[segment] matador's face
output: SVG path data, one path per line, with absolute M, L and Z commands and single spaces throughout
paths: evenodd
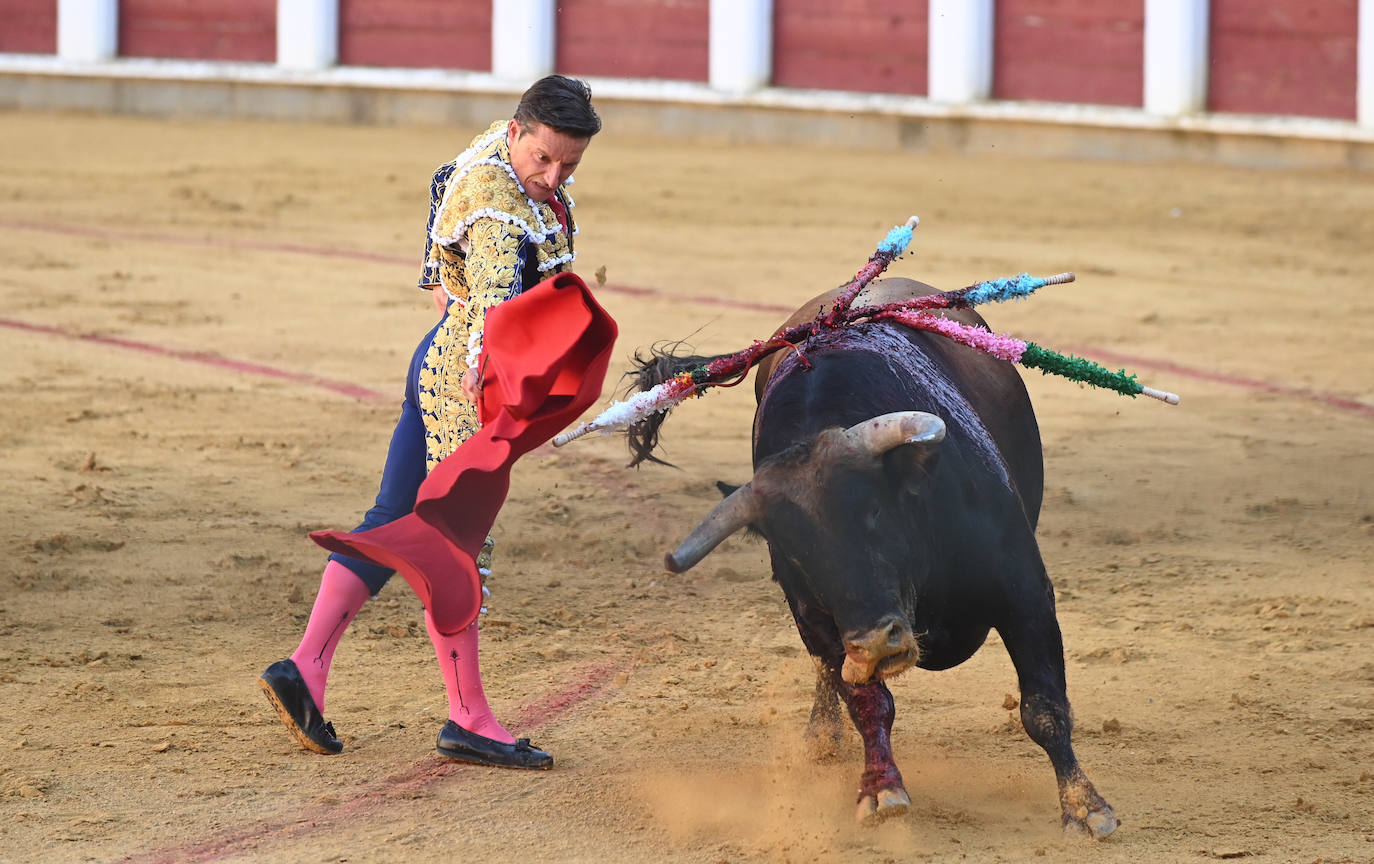
M 590 139 L 570 136 L 538 123 L 522 124 L 512 119 L 508 125 L 507 137 L 510 153 L 510 163 L 530 199 L 543 204 L 553 196 L 554 190 L 568 179 L 579 165 Z

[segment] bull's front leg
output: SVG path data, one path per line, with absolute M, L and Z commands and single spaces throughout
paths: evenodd
M 836 696 L 843 701 L 863 742 L 865 765 L 859 788 L 857 818 L 861 821 L 877 820 L 906 813 L 910 806 L 910 800 L 892 754 L 890 736 L 895 714 L 895 703 L 889 690 L 880 680 L 872 679 L 862 685 L 844 682 L 841 671 L 845 650 L 830 613 L 788 594 L 788 602 L 807 650 L 817 659 L 819 668 L 812 713 L 807 732 L 811 745 L 816 748 L 826 737 L 836 744 L 842 734 L 839 726 Z M 791 566 L 774 557 L 775 576 L 781 566 Z
M 819 761 L 835 756 L 839 750 L 845 736 L 839 705 L 839 698 L 824 664 L 819 658 L 815 658 L 817 666 L 817 673 L 813 704 L 805 732 L 806 746 L 811 758 Z
M 1055 615 L 1053 597 L 1046 578 L 1032 600 L 1022 605 L 1020 615 L 998 627 L 1017 672 L 1021 693 L 1020 717 L 1028 736 L 1044 749 L 1052 762 L 1057 779 L 1063 826 L 1066 833 L 1102 838 L 1114 832 L 1120 822 L 1110 805 L 1097 791 L 1080 766 L 1071 744 L 1072 716 L 1067 696 L 1061 632 Z
M 861 821 L 873 821 L 903 814 L 909 809 L 911 803 L 893 756 L 890 737 L 895 713 L 895 704 L 891 693 L 883 682 L 875 680 L 862 684 L 850 684 L 842 680 L 838 669 L 827 669 L 829 681 L 845 704 L 852 720 L 863 741 L 865 765 L 860 784 L 856 817 Z
M 805 732 L 806 747 L 812 758 L 818 761 L 837 754 L 845 734 L 839 708 L 839 696 L 835 682 L 840 680 L 838 673 L 832 671 L 824 658 L 836 656 L 841 663 L 844 657 L 843 643 L 839 640 L 833 618 L 829 613 L 800 599 L 793 594 L 788 594 L 787 599 L 801 638 L 816 665 L 817 673 L 812 710 Z M 774 559 L 775 575 L 779 566 L 790 567 L 789 562 Z
M 1072 749 L 1070 738 L 1072 721 L 1067 701 L 1041 692 L 1027 696 L 1025 682 L 1022 682 L 1021 718 L 1023 725 L 1032 739 L 1046 750 L 1055 769 L 1061 808 L 1061 821 L 1065 832 L 1099 839 L 1112 833 L 1120 823 L 1110 805 L 1097 791 L 1080 766 Z

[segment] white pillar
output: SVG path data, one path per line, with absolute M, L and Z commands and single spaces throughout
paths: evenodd
M 929 26 L 926 30 L 926 95 L 935 102 L 974 102 L 992 95 L 992 0 L 929 0 Z
M 339 0 L 277 0 L 276 21 L 276 59 L 279 66 L 289 69 L 302 70 L 322 69 L 336 65 L 338 58 L 339 23 Z
M 1209 0 L 1145 0 L 1144 73 L 1144 108 L 1149 113 L 1170 116 L 1201 112 L 1206 109 L 1209 27 Z
M 113 58 L 117 51 L 118 21 L 118 0 L 58 0 L 57 55 L 65 60 L 80 62 L 97 62 Z
M 709 83 L 712 88 L 730 93 L 743 93 L 766 86 L 772 78 L 773 48 L 773 0 L 711 0 L 709 8 Z
M 1374 0 L 1360 0 L 1358 8 L 1358 32 L 1357 55 L 1358 72 L 1357 87 L 1357 122 L 1364 127 L 1374 127 Z
M 556 12 L 555 0 L 492 0 L 492 73 L 499 78 L 529 84 L 540 78 L 553 72 L 555 68 Z
M 928 0 L 928 96 L 931 100 L 950 103 L 962 103 L 987 99 L 991 95 L 993 63 L 993 35 L 994 27 L 993 0 Z

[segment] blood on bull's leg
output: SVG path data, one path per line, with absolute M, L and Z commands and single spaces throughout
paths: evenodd
M 812 713 L 807 732 L 812 742 L 827 735 L 837 744 L 842 736 L 838 715 L 838 700 L 842 700 L 863 741 L 865 764 L 859 791 L 857 816 L 861 820 L 880 819 L 905 813 L 911 804 L 891 751 L 890 734 L 895 714 L 895 703 L 886 685 L 876 677 L 863 684 L 851 684 L 843 679 L 841 666 L 847 654 L 830 613 L 789 593 L 788 602 L 807 650 L 818 662 L 818 676 Z M 792 565 L 775 554 L 773 560 L 775 576 Z
M 837 671 L 830 671 L 831 682 L 844 702 L 863 741 L 865 769 L 861 778 L 856 816 L 860 821 L 886 818 L 906 813 L 910 806 L 910 800 L 892 754 L 890 735 L 895 713 L 895 703 L 886 685 L 879 680 L 857 685 L 844 682 Z

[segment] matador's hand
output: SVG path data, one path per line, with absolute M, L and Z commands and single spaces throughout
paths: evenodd
M 465 372 L 461 382 L 461 388 L 464 395 L 468 400 L 474 404 L 478 404 L 481 393 L 481 380 L 477 369 L 471 368 Z

